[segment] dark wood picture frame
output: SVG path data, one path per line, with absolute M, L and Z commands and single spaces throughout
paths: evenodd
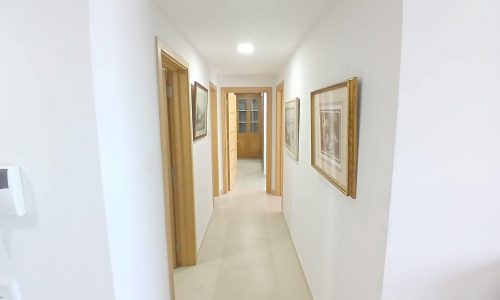
M 192 87 L 192 110 L 193 142 L 206 136 L 207 136 L 208 128 L 207 117 L 208 119 L 208 89 L 199 83 L 195 81 Z M 198 105 L 198 101 L 205 101 L 204 105 L 205 111 L 198 111 L 199 107 Z M 199 133 L 197 128 L 198 122 L 201 122 L 204 126 L 204 132 Z M 198 96 L 198 91 L 202 91 L 205 95 L 204 99 L 200 99 Z M 199 118 L 200 116 L 202 120 L 200 121 Z

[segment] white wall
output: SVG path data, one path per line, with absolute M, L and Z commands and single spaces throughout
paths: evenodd
M 88 1 L 73 1 L 69 3 L 63 0 L 23 1 L 0 1 L 0 163 L 16 164 L 21 167 L 28 213 L 20 218 L 0 217 L 0 276 L 18 280 L 22 300 L 100 299 L 105 300 L 114 299 L 113 287 L 105 220 L 105 209 L 102 190 L 91 74 L 89 39 Z
M 276 75 L 270 74 L 255 74 L 243 75 L 237 74 L 235 75 L 220 75 L 217 77 L 219 85 L 222 87 L 274 87 L 276 80 Z
M 101 166 L 107 214 L 110 247 L 116 297 L 121 300 L 136 299 L 169 299 L 169 294 L 162 172 L 156 69 L 155 44 L 149 1 L 129 0 L 90 0 L 90 6 L 92 61 Z
M 197 245 L 199 249 L 203 240 L 209 221 L 213 211 L 212 182 L 211 142 L 210 121 L 211 111 L 207 120 L 208 128 L 208 132 L 207 136 L 194 142 L 193 147 L 193 152 L 196 210 L 196 223 Z M 189 65 L 189 79 L 191 83 L 198 82 L 209 90 L 210 71 L 207 65 L 188 41 L 170 21 L 160 5 L 153 2 L 152 7 L 154 14 L 154 20 L 155 34 L 169 47 L 186 60 Z
M 366 0 L 338 0 L 326 9 L 319 21 L 305 38 L 278 77 L 278 82 L 285 79 L 285 100 L 300 97 L 300 113 L 299 162 L 295 161 L 284 151 L 284 213 L 315 300 L 347 299 L 371 300 L 380 299 L 383 273 L 387 224 L 390 195 L 400 59 L 401 32 L 401 2 L 396 0 L 377 2 Z M 356 201 L 346 197 L 310 166 L 310 92 L 347 79 L 356 75 L 361 81 L 360 89 L 358 195 Z
M 152 1 L 107 2 L 104 6 L 99 0 L 92 6 L 94 31 L 93 44 L 95 51 L 94 60 L 97 108 L 102 161 L 110 228 L 116 291 L 118 299 L 168 299 L 165 234 L 165 219 L 163 205 L 163 188 L 162 184 L 157 83 L 155 64 L 155 35 L 189 63 L 190 83 L 197 81 L 208 88 L 209 71 L 204 62 L 177 29 L 170 22 L 160 6 Z M 211 159 L 210 135 L 195 142 L 193 146 L 197 247 L 200 247 L 213 210 L 211 175 Z
M 2 41 L 0 67 L 1 115 L 0 119 L 2 163 L 18 164 L 22 168 L 29 213 L 21 219 L 0 217 L 0 276 L 18 280 L 23 299 L 127 299 L 169 299 L 159 125 L 157 83 L 155 61 L 155 32 L 190 62 L 190 78 L 208 87 L 209 70 L 179 33 L 171 28 L 156 5 L 146 1 L 101 1 L 93 0 L 68 3 L 54 0 L 40 3 L 33 1 L 3 1 L 0 5 L 0 37 Z M 208 137 L 194 144 L 197 227 L 199 247 L 212 211 L 210 157 L 210 141 Z M 150 10 L 155 10 L 155 24 Z
M 500 2 L 487 0 L 472 1 L 404 1 L 402 61 L 393 185 L 383 299 L 422 299 L 461 300 L 476 299 L 487 300 L 500 299 L 500 185 L 500 92 L 498 88 L 500 81 L 500 21 L 498 17 Z

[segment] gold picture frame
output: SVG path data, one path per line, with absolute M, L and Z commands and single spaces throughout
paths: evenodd
M 208 104 L 208 89 L 203 86 L 199 83 L 195 81 L 195 82 L 192 86 L 192 112 L 193 134 L 193 141 L 195 141 L 206 136 L 207 136 L 207 126 Z
M 295 160 L 298 160 L 299 150 L 299 130 L 300 108 L 300 98 L 293 98 L 293 99 L 284 103 L 284 140 L 284 144 L 287 151 Z
M 322 175 L 335 186 L 346 195 L 354 199 L 356 198 L 357 180 L 358 124 L 358 78 L 353 78 L 322 89 L 311 92 L 311 165 Z

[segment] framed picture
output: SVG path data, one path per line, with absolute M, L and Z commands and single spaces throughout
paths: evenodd
M 356 77 L 348 80 L 320 90 L 315 91 L 311 93 L 311 163 L 314 168 L 347 196 L 356 199 L 357 169 L 358 115 L 358 81 Z
M 285 147 L 290 155 L 296 160 L 298 160 L 299 134 L 299 127 L 300 101 L 298 97 L 292 100 L 285 102 L 284 109 L 284 127 Z
M 199 139 L 207 135 L 207 124 L 208 102 L 208 89 L 203 86 L 196 81 L 192 87 L 192 100 L 193 138 L 194 141 Z

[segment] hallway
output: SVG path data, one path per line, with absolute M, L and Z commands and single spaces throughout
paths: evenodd
M 197 266 L 175 270 L 175 287 L 177 300 L 232 300 L 236 299 L 241 300 L 303 300 L 312 299 L 283 216 L 281 212 L 281 198 L 265 194 L 265 178 L 262 174 L 260 160 L 238 160 L 238 180 L 233 191 L 215 200 L 214 212 L 200 251 Z
M 32 1 L 0 0 L 0 281 L 0 300 L 465 300 L 500 300 L 500 89 L 493 88 L 500 83 L 500 0 L 457 1 L 284 0 L 130 0 Z M 265 178 L 261 162 L 253 159 L 264 157 Z

